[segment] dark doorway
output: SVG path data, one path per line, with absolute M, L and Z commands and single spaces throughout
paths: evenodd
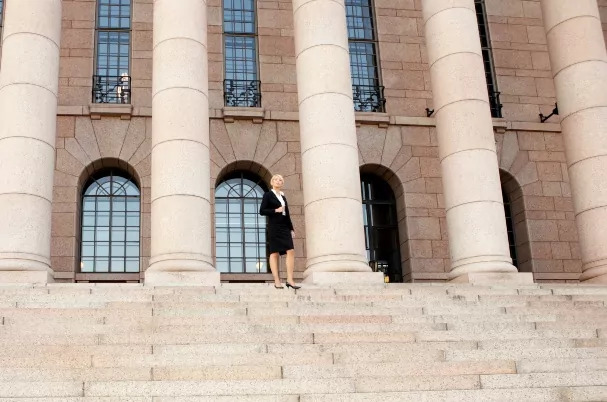
M 400 254 L 400 246 L 395 196 L 389 184 L 379 177 L 373 174 L 361 174 L 361 188 L 363 204 L 363 216 L 367 257 L 372 267 L 385 272 L 391 282 L 403 282 L 402 270 Z

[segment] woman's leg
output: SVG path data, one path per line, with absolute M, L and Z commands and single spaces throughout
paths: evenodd
M 287 282 L 291 284 L 294 284 L 293 274 L 294 270 L 295 258 L 295 254 L 293 249 L 287 251 L 286 257 L 287 275 Z
M 279 253 L 272 253 L 271 255 L 270 253 L 269 263 L 270 267 L 275 283 L 275 285 L 279 285 L 281 284 L 279 276 L 279 271 L 278 267 L 279 259 Z

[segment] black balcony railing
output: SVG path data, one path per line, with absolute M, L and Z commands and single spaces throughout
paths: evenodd
M 362 85 L 353 85 L 353 91 L 354 107 L 356 111 L 363 112 L 385 112 L 385 108 L 386 100 L 384 96 L 384 86 Z
M 131 104 L 131 77 L 126 75 L 120 76 L 105 76 L 93 75 L 92 103 Z
M 497 118 L 501 118 L 502 116 L 502 108 L 503 106 L 500 101 L 500 92 L 491 92 L 490 90 L 489 95 L 489 99 L 492 117 Z
M 242 80 L 226 79 L 224 82 L 224 105 L 230 107 L 261 107 L 261 91 L 260 89 L 261 81 L 255 80 Z

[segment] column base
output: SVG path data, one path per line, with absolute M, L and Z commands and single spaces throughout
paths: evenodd
M 53 274 L 47 270 L 42 271 L 0 271 L 0 284 L 40 284 L 53 283 L 54 279 Z
M 475 272 L 467 273 L 450 280 L 450 283 L 466 283 L 482 285 L 526 285 L 533 284 L 534 282 L 532 273 L 522 273 L 518 272 L 514 273 L 506 272 L 502 273 L 488 272 L 490 273 Z
M 145 274 L 144 286 L 193 286 L 216 287 L 220 286 L 220 273 L 216 271 L 147 271 Z
M 384 284 L 384 274 L 380 272 L 311 272 L 301 283 L 308 284 L 328 285 L 335 284 Z

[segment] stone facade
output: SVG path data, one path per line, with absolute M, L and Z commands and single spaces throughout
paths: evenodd
M 541 124 L 538 113 L 549 114 L 557 101 L 539 0 L 486 0 L 499 91 L 503 105 L 503 119 L 493 119 L 494 132 L 503 189 L 511 197 L 520 271 L 533 273 L 536 281 L 577 281 L 583 272 L 561 128 L 558 115 Z M 109 107 L 91 104 L 91 78 L 94 66 L 96 2 L 88 0 L 63 0 L 55 170 L 52 207 L 52 233 L 51 264 L 56 280 L 99 280 L 96 276 L 78 275 L 81 188 L 91 173 L 103 167 L 121 167 L 132 172 L 142 190 L 141 241 L 141 274 L 126 279 L 135 281 L 144 277 L 151 253 L 151 192 L 153 0 L 133 0 L 132 39 L 132 104 Z M 434 108 L 424 30 L 421 0 L 374 0 L 382 83 L 386 88 L 386 113 L 356 113 L 360 171 L 378 174 L 390 184 L 396 197 L 404 281 L 441 281 L 449 279 L 450 254 L 435 117 L 426 117 L 426 108 Z M 211 178 L 211 192 L 225 174 L 233 170 L 249 170 L 267 180 L 274 172 L 284 175 L 296 233 L 296 279 L 301 279 L 306 266 L 306 247 L 293 14 L 293 0 L 257 0 L 259 65 L 263 108 L 248 114 L 240 110 L 223 109 L 222 1 L 207 0 L 208 34 Z M 603 19 L 607 24 L 607 0 L 598 0 Z M 271 280 L 271 276 L 256 276 L 257 280 Z M 242 280 L 238 275 L 226 279 Z

